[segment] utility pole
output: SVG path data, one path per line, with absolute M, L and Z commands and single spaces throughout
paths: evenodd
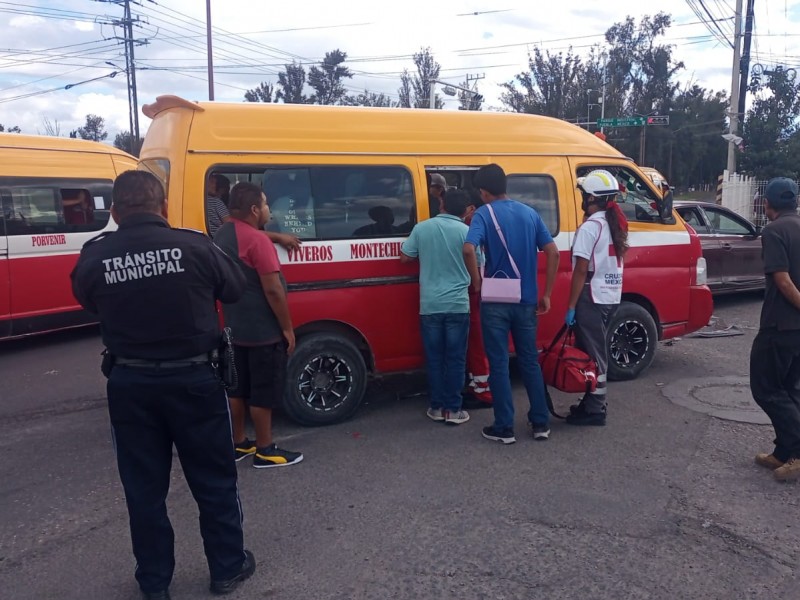
M 747 0 L 746 16 L 742 55 L 740 69 L 740 80 L 738 104 L 738 114 L 741 119 L 744 118 L 746 103 L 746 95 L 749 81 L 750 53 L 754 20 L 754 4 L 755 0 Z
M 131 152 L 135 153 L 140 137 L 136 75 L 135 56 L 134 49 L 136 45 L 143 45 L 148 43 L 147 39 L 140 40 L 134 39 L 133 28 L 134 24 L 140 21 L 139 17 L 133 17 L 130 8 L 131 0 L 94 0 L 100 2 L 114 4 L 123 7 L 123 19 L 112 21 L 111 25 L 123 27 L 124 37 L 117 36 L 114 38 L 122 41 L 124 45 L 125 64 L 129 109 L 129 131 L 131 138 Z
M 138 102 L 134 51 L 133 22 L 130 9 L 130 0 L 125 0 L 124 7 L 124 16 L 126 51 L 126 68 L 128 79 L 129 109 L 132 115 L 132 126 L 131 130 L 132 142 L 132 150 L 135 152 L 140 136 L 138 110 Z
M 736 0 L 736 7 L 733 46 L 733 58 L 731 92 L 729 115 L 730 121 L 729 132 L 733 137 L 738 133 L 739 117 L 739 87 L 740 81 L 739 77 L 740 73 L 740 43 L 742 24 L 742 20 L 743 0 Z M 736 146 L 732 137 L 728 145 L 727 168 L 729 174 L 736 172 Z
M 206 0 L 207 28 L 207 51 L 208 73 L 208 90 L 209 101 L 214 101 L 213 59 L 212 36 L 211 11 L 211 0 Z
M 485 78 L 485 73 L 475 75 L 467 74 L 466 79 L 466 87 L 472 89 L 473 93 L 469 95 L 469 100 L 468 110 L 478 110 L 480 107 L 480 103 L 475 103 L 475 98 L 480 96 L 477 91 L 477 81 L 481 80 Z

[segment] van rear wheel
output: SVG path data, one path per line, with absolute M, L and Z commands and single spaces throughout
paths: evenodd
M 655 322 L 651 314 L 643 307 L 635 303 L 623 301 L 611 319 L 608 330 L 608 379 L 618 381 L 635 379 L 651 364 L 655 354 L 658 336 Z
M 294 353 L 289 357 L 287 373 L 287 387 L 284 404 L 288 416 L 297 423 L 309 426 L 332 424 L 346 419 L 353 415 L 362 402 L 366 388 L 367 373 L 364 358 L 352 342 L 346 338 L 328 334 L 314 334 L 299 340 Z

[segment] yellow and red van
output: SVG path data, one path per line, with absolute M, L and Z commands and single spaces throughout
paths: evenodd
M 352 415 L 362 400 L 369 375 L 415 370 L 424 365 L 419 327 L 418 267 L 398 260 L 401 244 L 415 222 L 429 218 L 428 173 L 442 174 L 451 188 L 470 188 L 475 169 L 496 161 L 508 174 L 509 196 L 535 207 L 549 228 L 562 254 L 551 312 L 540 319 L 539 341 L 550 340 L 564 319 L 571 272 L 570 247 L 581 217 L 577 179 L 596 167 L 610 170 L 621 183 L 621 204 L 630 221 L 630 250 L 626 260 L 623 301 L 610 328 L 611 376 L 617 379 L 634 378 L 652 362 L 658 340 L 682 335 L 707 325 L 713 305 L 698 238 L 671 209 L 671 195 L 665 197 L 632 161 L 590 133 L 562 121 L 541 116 L 505 113 L 391 109 L 248 103 L 195 103 L 173 96 L 162 96 L 142 110 L 153 119 L 140 155 L 140 166 L 157 174 L 166 184 L 173 224 L 205 230 L 206 182 L 210 173 L 224 174 L 233 182 L 246 181 L 258 183 L 267 195 L 273 216 L 270 227 L 299 236 L 303 241 L 300 251 L 280 252 L 298 344 L 290 361 L 286 408 L 291 417 L 307 425 L 332 422 Z

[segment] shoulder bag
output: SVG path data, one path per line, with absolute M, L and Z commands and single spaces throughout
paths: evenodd
M 481 299 L 485 302 L 508 303 L 519 303 L 521 300 L 521 276 L 516 264 L 508 249 L 507 244 L 502 231 L 497 220 L 495 213 L 491 205 L 486 204 L 497 232 L 502 244 L 506 251 L 517 279 L 511 278 L 503 271 L 497 271 L 490 277 L 484 277 L 481 289 Z

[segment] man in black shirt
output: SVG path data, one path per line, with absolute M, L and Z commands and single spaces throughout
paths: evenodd
M 754 399 L 771 419 L 775 432 L 775 448 L 771 454 L 761 453 L 754 458 L 757 464 L 772 469 L 777 480 L 800 478 L 800 216 L 797 211 L 798 203 L 798 185 L 787 178 L 775 178 L 768 183 L 765 193 L 765 213 L 770 222 L 763 230 L 762 240 L 766 287 L 759 332 L 753 343 L 750 359 L 750 385 Z
M 99 316 L 103 340 L 113 363 L 108 374 L 107 394 L 118 467 L 127 502 L 136 567 L 135 576 L 146 599 L 168 600 L 174 565 L 174 536 L 166 508 L 174 444 L 200 513 L 200 526 L 211 577 L 211 591 L 219 594 L 231 592 L 256 570 L 254 556 L 243 548 L 242 515 L 238 496 L 237 477 L 226 394 L 210 363 L 210 352 L 221 344 L 215 301 L 233 302 L 241 296 L 246 282 L 240 268 L 203 234 L 171 228 L 166 220 L 167 208 L 163 186 L 152 174 L 142 171 L 125 171 L 114 182 L 111 215 L 120 228 L 86 242 L 72 275 L 73 293 L 83 307 Z

